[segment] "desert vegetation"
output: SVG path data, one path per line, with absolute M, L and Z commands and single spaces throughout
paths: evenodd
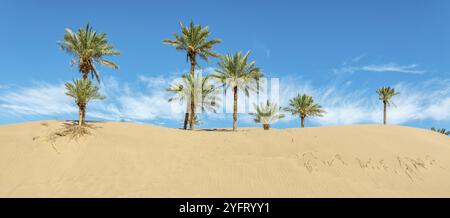
M 78 69 L 81 74 L 81 79 L 75 79 L 71 82 L 66 83 L 65 86 L 67 91 L 66 94 L 74 99 L 75 103 L 79 109 L 79 114 L 78 127 L 81 128 L 85 125 L 86 112 L 88 103 L 92 100 L 101 100 L 105 98 L 105 96 L 101 95 L 98 86 L 94 84 L 87 76 L 91 74 L 91 79 L 96 79 L 100 84 L 100 73 L 96 68 L 95 64 L 106 66 L 114 69 L 118 69 L 118 65 L 112 61 L 103 59 L 108 56 L 117 56 L 121 53 L 113 48 L 115 47 L 109 43 L 105 33 L 97 33 L 88 23 L 85 28 L 80 28 L 75 32 L 67 28 L 64 36 L 64 40 L 58 43 L 62 50 L 73 56 L 72 65 L 77 65 Z
M 249 95 L 250 92 L 254 92 L 258 91 L 258 81 L 263 75 L 260 69 L 256 65 L 255 61 L 248 61 L 248 59 L 250 52 L 243 54 L 240 52 L 236 52 L 238 53 L 225 55 L 218 64 L 219 68 L 213 76 L 213 77 L 217 79 L 225 86 L 225 90 L 229 88 L 233 91 L 233 130 L 237 130 L 238 96 L 239 89 L 244 90 L 245 95 Z
M 302 95 L 298 94 L 297 96 L 292 99 L 290 99 L 288 107 L 285 108 L 285 111 L 289 112 L 294 116 L 299 116 L 301 121 L 301 128 L 305 127 L 305 120 L 307 117 L 322 116 L 325 112 L 319 104 L 315 103 L 313 97 L 305 94 Z
M 277 103 L 271 103 L 268 99 L 266 103 L 267 104 L 261 103 L 260 105 L 254 104 L 254 105 L 256 112 L 251 114 L 253 114 L 255 118 L 254 119 L 255 123 L 260 123 L 263 125 L 263 129 L 265 130 L 269 130 L 270 128 L 270 124 L 284 117 L 285 115 L 279 112 L 283 109 L 276 104 Z
M 216 87 L 211 76 L 209 75 L 202 77 L 198 72 L 193 74 L 187 74 L 182 76 L 181 81 L 176 82 L 170 85 L 167 91 L 171 92 L 175 95 L 167 100 L 170 102 L 178 101 L 182 103 L 186 103 L 186 111 L 189 111 L 191 101 L 196 107 L 200 107 L 202 111 L 207 111 L 216 112 L 218 104 L 221 100 L 218 94 L 217 85 Z M 186 129 L 188 121 L 190 122 L 192 118 L 191 116 L 185 116 L 183 128 Z M 193 124 L 194 126 L 200 124 L 200 118 L 195 114 Z
M 379 97 L 379 100 L 381 100 L 383 104 L 383 124 L 386 125 L 387 123 L 387 107 L 391 105 L 392 103 L 395 107 L 395 105 L 392 101 L 392 98 L 400 93 L 396 92 L 394 88 L 388 87 L 381 87 L 376 91 Z
M 450 131 L 447 131 L 447 130 L 443 128 L 439 128 L 437 129 L 434 127 L 432 127 L 431 130 L 432 131 L 443 134 L 448 136 L 450 135 Z
M 189 61 L 191 66 L 190 71 L 190 75 L 194 76 L 195 71 L 195 67 L 198 66 L 197 57 L 199 57 L 208 62 L 210 57 L 220 57 L 220 55 L 212 50 L 213 46 L 221 42 L 221 39 L 216 39 L 208 40 L 210 33 L 208 26 L 204 27 L 200 25 L 195 25 L 192 20 L 189 26 L 185 26 L 180 21 L 180 25 L 182 34 L 180 35 L 174 33 L 173 35 L 175 39 L 169 39 L 163 40 L 163 43 L 168 44 L 174 46 L 176 50 L 186 52 L 186 60 Z M 186 110 L 185 115 L 183 128 L 186 129 L 188 121 L 189 119 L 190 129 L 194 129 L 195 105 L 195 95 L 193 91 L 190 97 L 187 102 L 189 110 Z
M 87 105 L 91 100 L 101 100 L 105 98 L 105 96 L 102 96 L 99 92 L 99 88 L 93 84 L 90 80 L 84 79 L 78 79 L 73 81 L 73 83 L 66 83 L 65 85 L 67 90 L 66 95 L 67 95 L 73 98 L 75 102 L 79 109 L 79 119 L 78 126 L 84 125 L 85 121 L 85 117 Z
M 173 39 L 162 40 L 164 44 L 172 45 L 178 51 L 186 53 L 186 60 L 190 65 L 189 72 L 181 76 L 181 80 L 175 82 L 168 87 L 167 91 L 173 93 L 173 97 L 169 98 L 167 102 L 178 102 L 185 105 L 186 109 L 184 114 L 183 129 L 187 129 L 188 125 L 191 130 L 201 124 L 201 113 L 206 111 L 216 113 L 222 100 L 219 86 L 226 94 L 227 90 L 231 90 L 233 97 L 233 122 L 232 129 L 237 131 L 238 115 L 238 103 L 239 93 L 244 93 L 248 96 L 257 92 L 259 100 L 260 80 L 264 76 L 261 69 L 257 66 L 255 61 L 249 59 L 250 51 L 244 53 L 240 51 L 231 54 L 221 55 L 212 49 L 222 41 L 217 38 L 210 39 L 211 33 L 208 26 L 197 25 L 192 21 L 186 26 L 180 22 L 180 33 L 173 33 Z M 106 97 L 100 94 L 99 87 L 92 82 L 93 78 L 100 84 L 100 73 L 96 66 L 97 65 L 118 69 L 118 64 L 104 58 L 121 55 L 119 51 L 115 49 L 113 45 L 109 43 L 106 34 L 96 32 L 89 24 L 75 31 L 67 29 L 62 41 L 58 42 L 60 48 L 72 56 L 72 65 L 77 66 L 82 79 L 74 79 L 73 82 L 66 83 L 67 95 L 73 98 L 79 109 L 78 127 L 84 126 L 88 102 L 95 100 L 101 100 Z M 305 128 L 305 120 L 309 117 L 322 117 L 325 113 L 322 106 L 314 101 L 313 97 L 306 94 L 299 94 L 290 100 L 287 106 L 283 108 L 279 107 L 275 102 L 268 102 L 254 105 L 256 112 L 249 114 L 254 116 L 254 122 L 262 124 L 264 129 L 270 129 L 270 125 L 286 115 L 281 112 L 285 112 L 300 118 L 300 126 Z M 379 99 L 383 104 L 383 124 L 387 125 L 387 110 L 390 105 L 395 105 L 391 99 L 400 93 L 388 86 L 376 90 Z M 209 63 L 211 58 L 218 58 L 217 68 L 211 75 L 202 75 L 195 69 L 202 69 L 199 63 L 199 59 Z M 444 129 L 433 129 L 432 130 L 446 135 L 450 132 Z
M 84 80 L 88 79 L 89 74 L 99 82 L 100 82 L 100 72 L 96 69 L 95 63 L 115 69 L 118 69 L 118 65 L 112 61 L 103 58 L 107 56 L 116 56 L 120 55 L 120 52 L 114 49 L 113 45 L 109 44 L 105 33 L 97 33 L 88 23 L 85 28 L 79 28 L 75 34 L 71 29 L 67 28 L 64 36 L 64 40 L 58 43 L 64 51 L 73 56 L 72 64 L 77 66 Z

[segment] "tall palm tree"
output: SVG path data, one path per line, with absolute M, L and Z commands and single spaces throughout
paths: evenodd
M 79 109 L 79 120 L 78 125 L 80 126 L 84 125 L 86 110 L 87 105 L 91 100 L 95 100 L 96 99 L 101 100 L 106 98 L 99 93 L 99 88 L 93 84 L 90 80 L 84 79 L 77 79 L 79 80 L 74 80 L 73 83 L 66 83 L 65 85 L 67 90 L 66 95 L 70 96 L 70 97 L 74 98 L 75 102 Z
M 437 129 L 433 127 L 431 129 L 432 131 L 446 135 L 450 135 L 450 131 L 445 130 L 447 129 L 441 128 Z
M 181 32 L 182 32 L 181 36 L 175 33 L 173 35 L 176 39 L 167 39 L 163 40 L 163 43 L 168 44 L 174 46 L 176 50 L 178 50 L 186 52 L 186 61 L 190 61 L 191 67 L 190 74 L 194 76 L 195 68 L 197 64 L 197 56 L 208 62 L 210 57 L 220 57 L 220 55 L 212 50 L 213 46 L 221 42 L 221 39 L 217 39 L 207 40 L 210 35 L 208 26 L 204 27 L 200 25 L 194 25 L 193 21 L 191 21 L 189 26 L 184 26 L 180 21 Z M 187 103 L 190 104 L 190 128 L 194 129 L 195 103 L 191 101 Z
M 383 113 L 384 111 L 383 118 L 383 124 L 386 125 L 387 121 L 387 106 L 388 106 L 392 103 L 391 98 L 399 94 L 399 92 L 396 92 L 394 88 L 388 87 L 381 87 L 376 91 L 379 96 L 379 101 L 380 99 L 383 103 Z
M 250 113 L 255 116 L 254 122 L 258 123 L 262 123 L 264 131 L 265 130 L 269 130 L 270 128 L 270 124 L 284 117 L 284 114 L 280 114 L 281 107 L 280 107 L 275 103 L 271 103 L 267 100 L 266 104 L 262 103 L 260 105 L 254 104 L 255 110 L 256 108 L 256 113 Z
M 221 62 L 218 63 L 219 68 L 213 76 L 221 82 L 225 86 L 225 90 L 229 88 L 233 91 L 234 100 L 233 115 L 233 130 L 237 130 L 237 107 L 238 93 L 239 89 L 243 89 L 248 97 L 250 91 L 256 91 L 258 87 L 258 83 L 259 79 L 263 76 L 261 70 L 257 67 L 254 61 L 249 62 L 248 59 L 250 51 L 243 55 L 242 52 L 238 52 L 233 55 L 229 54 L 221 57 Z
M 209 111 L 216 112 L 220 99 L 218 96 L 219 92 L 217 88 L 209 75 L 202 77 L 198 72 L 193 75 L 189 74 L 187 75 L 183 75 L 181 81 L 171 84 L 167 91 L 174 93 L 176 95 L 173 97 L 168 99 L 169 102 L 177 101 L 186 102 L 193 102 L 196 107 L 200 107 L 202 111 Z M 183 128 L 187 130 L 187 125 L 188 121 L 191 122 L 189 114 L 189 108 L 186 109 Z M 196 118 L 194 115 L 194 126 L 191 126 L 192 129 L 195 126 Z
M 71 29 L 66 28 L 66 33 L 64 36 L 64 41 L 59 42 L 60 47 L 65 51 L 73 56 L 75 58 L 72 61 L 73 64 L 78 64 L 79 71 L 82 73 L 82 78 L 87 79 L 89 74 L 91 74 L 92 78 L 95 77 L 99 83 L 100 81 L 100 77 L 99 72 L 96 68 L 94 64 L 95 63 L 116 69 L 118 69 L 118 65 L 111 61 L 103 59 L 106 56 L 115 56 L 120 55 L 120 51 L 114 50 L 113 46 L 109 44 L 105 33 L 98 33 L 91 28 L 88 23 L 85 28 L 79 28 L 75 34 Z
M 326 111 L 322 110 L 320 105 L 314 102 L 313 97 L 305 94 L 302 95 L 298 94 L 297 96 L 292 99 L 290 99 L 289 106 L 285 108 L 285 111 L 289 112 L 293 115 L 299 115 L 301 119 L 301 127 L 303 128 L 305 125 L 305 118 L 308 117 L 319 116 L 323 116 L 324 112 Z

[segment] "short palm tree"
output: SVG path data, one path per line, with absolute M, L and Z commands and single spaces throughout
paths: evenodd
M 383 118 L 383 124 L 386 125 L 387 121 L 387 106 L 388 106 L 392 103 L 391 98 L 399 94 L 399 92 L 396 92 L 394 88 L 388 87 L 381 87 L 376 91 L 379 97 L 379 101 L 380 99 L 383 103 L 383 113 L 384 111 Z
M 166 90 L 175 94 L 175 96 L 167 100 L 170 102 L 176 101 L 187 102 L 193 102 L 196 107 L 200 107 L 204 111 L 209 111 L 216 112 L 220 99 L 218 96 L 218 90 L 212 80 L 210 76 L 201 77 L 200 73 L 195 73 L 193 77 L 191 74 L 183 75 L 181 81 L 174 83 Z M 190 120 L 192 116 L 189 116 L 189 108 L 188 106 L 185 115 L 183 128 L 187 130 L 187 124 Z M 189 126 L 193 129 L 195 124 L 196 119 L 194 114 L 194 125 Z
M 96 99 L 101 100 L 106 98 L 99 93 L 99 88 L 93 84 L 90 80 L 84 79 L 77 79 L 79 80 L 74 80 L 73 83 L 66 83 L 65 85 L 67 90 L 66 95 L 70 96 L 70 97 L 74 98 L 75 102 L 79 109 L 79 120 L 78 125 L 80 126 L 84 125 L 86 110 L 88 102 L 89 102 Z
M 95 63 L 113 68 L 114 69 L 118 69 L 118 65 L 111 61 L 103 59 L 106 56 L 115 56 L 120 55 L 120 51 L 114 50 L 113 46 L 109 44 L 105 33 L 98 33 L 91 28 L 88 23 L 85 28 L 79 28 L 75 34 L 71 29 L 66 29 L 66 33 L 64 36 L 64 41 L 59 42 L 60 47 L 65 51 L 73 56 L 74 58 L 72 62 L 74 64 L 78 64 L 79 71 L 82 73 L 82 78 L 87 80 L 88 74 L 91 74 L 92 78 L 95 77 L 99 83 L 100 81 L 100 77 L 99 72 L 96 68 L 94 64 Z
M 289 106 L 284 109 L 285 111 L 289 112 L 293 115 L 299 115 L 301 119 L 301 127 L 303 128 L 305 125 L 305 118 L 308 117 L 319 116 L 323 116 L 324 112 L 326 111 L 322 110 L 320 105 L 314 102 L 313 97 L 305 94 L 302 95 L 298 94 L 297 96 L 292 99 L 290 99 Z
M 446 135 L 450 135 L 450 131 L 445 130 L 447 129 L 441 128 L 437 129 L 433 127 L 431 129 L 432 131 Z
M 204 27 L 200 25 L 194 25 L 193 21 L 191 21 L 189 26 L 184 26 L 180 21 L 180 25 L 182 34 L 180 35 L 173 33 L 175 39 L 167 39 L 163 40 L 163 43 L 168 44 L 174 46 L 176 50 L 178 50 L 186 52 L 186 60 L 190 62 L 191 66 L 190 73 L 193 76 L 195 71 L 195 67 L 198 63 L 197 62 L 197 56 L 208 62 L 210 57 L 220 57 L 220 55 L 212 50 L 213 46 L 221 42 L 221 39 L 217 39 L 207 40 L 210 35 L 208 26 Z M 190 113 L 191 115 L 190 124 L 191 130 L 194 126 L 195 106 L 195 102 L 189 102 L 186 104 L 190 104 Z
M 257 91 L 258 87 L 258 83 L 259 79 L 263 76 L 261 70 L 257 67 L 254 61 L 249 62 L 248 59 L 250 51 L 243 55 L 242 52 L 238 52 L 233 55 L 229 54 L 221 57 L 221 62 L 218 63 L 219 68 L 213 76 L 221 82 L 225 87 L 226 91 L 229 87 L 233 92 L 234 97 L 233 118 L 233 130 L 237 130 L 237 107 L 238 93 L 239 89 L 243 89 L 248 97 L 250 91 Z
M 255 116 L 254 122 L 255 121 L 256 123 L 260 123 L 263 125 L 263 129 L 265 130 L 269 130 L 270 128 L 270 124 L 284 117 L 284 114 L 280 114 L 281 107 L 278 107 L 278 105 L 274 103 L 269 103 L 271 102 L 267 101 L 266 104 L 262 103 L 260 105 L 254 104 L 255 109 L 257 113 L 250 113 Z

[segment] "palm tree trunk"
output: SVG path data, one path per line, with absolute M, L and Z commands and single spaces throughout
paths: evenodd
M 263 129 L 265 130 L 269 130 L 270 128 L 270 124 L 263 124 Z
M 387 121 L 387 106 L 386 102 L 383 102 L 384 106 L 384 111 L 383 120 L 383 124 L 386 125 Z
M 85 106 L 83 105 L 79 105 L 79 118 L 78 125 L 80 128 L 83 124 L 84 126 L 85 112 Z
M 81 110 L 79 110 L 79 117 L 78 126 L 81 127 L 83 122 L 83 118 Z
M 194 129 L 195 121 L 195 106 L 194 93 L 192 93 L 191 96 L 190 107 L 191 111 L 190 116 L 190 129 L 192 130 Z
M 238 94 L 238 90 L 237 86 L 233 88 L 234 100 L 233 117 L 233 130 L 234 132 L 237 128 L 237 108 L 238 104 L 237 106 Z
M 82 124 L 84 125 L 86 121 L 86 106 L 84 106 L 83 109 L 82 113 L 83 123 Z
M 195 121 L 195 107 L 194 90 L 191 90 L 190 106 L 190 129 L 192 130 L 194 129 Z M 191 57 L 191 66 L 190 75 L 193 76 L 194 76 L 195 71 L 195 67 L 196 63 L 194 57 Z
M 301 115 L 301 127 L 304 128 L 305 126 L 305 116 L 303 115 Z
M 82 74 L 83 81 L 84 80 L 86 80 L 88 76 L 89 71 L 87 67 L 83 64 L 80 64 L 79 67 Z M 81 59 L 80 58 L 80 63 L 84 63 L 85 62 Z
M 187 126 L 189 118 L 189 111 L 190 109 L 188 101 L 186 104 L 186 108 L 184 121 L 183 128 L 185 131 L 187 128 Z

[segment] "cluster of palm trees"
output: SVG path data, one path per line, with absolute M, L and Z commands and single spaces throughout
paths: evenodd
M 83 126 L 85 122 L 85 117 L 87 105 L 91 100 L 100 100 L 106 98 L 100 94 L 99 89 L 88 77 L 90 73 L 92 79 L 95 77 L 98 83 L 100 83 L 100 73 L 95 66 L 96 63 L 102 65 L 110 67 L 114 69 L 118 69 L 118 65 L 111 61 L 102 58 L 106 56 L 115 56 L 120 55 L 120 52 L 114 49 L 112 45 L 108 43 L 105 33 L 98 33 L 91 28 L 88 23 L 85 28 L 81 28 L 75 33 L 70 29 L 66 29 L 66 33 L 64 36 L 64 40 L 58 43 L 63 50 L 73 56 L 72 65 L 78 65 L 78 69 L 82 77 L 81 79 L 73 79 L 73 82 L 69 82 L 65 84 L 67 90 L 66 95 L 72 97 L 79 109 L 79 117 L 78 126 Z
M 210 80 L 214 79 L 221 82 L 225 90 L 231 89 L 234 97 L 233 116 L 233 130 L 237 130 L 237 111 L 238 93 L 240 89 L 244 90 L 247 95 L 252 91 L 258 91 L 258 81 L 263 75 L 261 71 L 256 65 L 255 61 L 248 61 L 250 52 L 245 53 L 239 52 L 232 54 L 228 54 L 223 56 L 213 51 L 212 47 L 222 41 L 219 39 L 208 40 L 210 34 L 208 26 L 204 27 L 200 25 L 196 25 L 191 21 L 189 26 L 185 26 L 180 22 L 181 34 L 174 34 L 174 39 L 167 39 L 162 42 L 174 46 L 176 50 L 182 51 L 186 53 L 186 60 L 190 61 L 191 67 L 189 75 L 182 75 L 182 84 L 179 83 L 173 84 L 168 88 L 168 91 L 176 93 L 176 98 L 186 103 L 186 109 L 183 128 L 187 129 L 188 120 L 191 131 L 195 126 L 195 110 L 198 105 L 202 105 L 202 111 L 205 105 L 214 110 L 217 105 L 216 103 L 219 99 L 216 94 L 216 88 Z M 219 58 L 220 62 L 218 63 L 219 69 L 215 70 L 215 74 L 207 75 L 202 79 L 199 75 L 195 73 L 195 67 L 198 66 L 197 57 L 207 61 L 211 58 Z M 173 99 L 168 100 L 173 102 Z
M 218 39 L 209 39 L 210 32 L 207 26 L 196 25 L 191 21 L 188 27 L 180 23 L 182 34 L 174 34 L 174 39 L 167 39 L 162 42 L 174 46 L 178 50 L 186 53 L 186 61 L 190 62 L 190 72 L 181 76 L 181 80 L 170 85 L 168 91 L 174 93 L 174 97 L 170 98 L 169 102 L 180 101 L 186 104 L 186 110 L 184 117 L 183 129 L 187 129 L 188 125 L 191 130 L 201 122 L 196 108 L 206 111 L 216 112 L 220 100 L 217 82 L 226 90 L 233 90 L 233 130 L 237 129 L 238 92 L 243 91 L 247 96 L 251 92 L 259 92 L 259 81 L 263 76 L 261 69 L 257 67 L 255 61 L 249 61 L 250 52 L 237 52 L 233 54 L 221 55 L 214 51 L 213 47 L 222 41 Z M 87 105 L 91 100 L 100 100 L 105 98 L 99 91 L 99 87 L 90 80 L 96 79 L 100 83 L 100 73 L 94 65 L 98 64 L 118 70 L 118 65 L 112 61 L 104 59 L 104 57 L 121 55 L 108 41 L 105 33 L 97 33 L 88 24 L 85 28 L 81 28 L 74 32 L 67 28 L 64 40 L 58 43 L 63 50 L 73 56 L 72 65 L 77 65 L 82 77 L 65 84 L 67 90 L 66 95 L 72 97 L 79 109 L 79 118 L 78 125 L 83 126 L 85 122 L 85 117 Z M 254 121 L 262 124 L 264 129 L 270 129 L 270 124 L 284 117 L 281 111 L 287 112 L 299 117 L 301 121 L 301 127 L 305 127 L 305 119 L 309 117 L 322 116 L 325 112 L 319 104 L 315 103 L 312 96 L 298 94 L 289 101 L 289 105 L 283 109 L 274 103 L 268 101 L 259 105 L 254 104 L 256 112 L 251 114 L 255 116 Z M 387 124 L 387 107 L 393 104 L 392 98 L 400 93 L 389 87 L 381 87 L 376 91 L 383 104 L 383 124 Z M 211 58 L 219 58 L 218 67 L 213 74 L 202 76 L 195 69 L 199 67 L 198 58 L 209 62 Z M 444 129 L 437 130 L 433 130 L 449 135 L 449 132 Z
M 191 21 L 189 27 L 180 23 L 181 30 L 181 34 L 174 33 L 174 39 L 167 39 L 162 42 L 171 45 L 175 47 L 175 49 L 186 53 L 186 60 L 190 62 L 191 66 L 190 73 L 186 75 L 182 75 L 182 81 L 171 85 L 167 90 L 176 94 L 176 97 L 169 99 L 169 103 L 176 99 L 186 103 L 186 109 L 183 128 L 187 129 L 188 120 L 190 129 L 194 129 L 196 119 L 200 119 L 196 116 L 196 109 L 200 104 L 203 111 L 206 105 L 210 111 L 215 111 L 215 107 L 220 99 L 217 96 L 216 88 L 210 80 L 215 79 L 221 83 L 224 90 L 232 90 L 233 94 L 233 130 L 237 130 L 237 108 L 238 96 L 239 90 L 244 90 L 247 96 L 251 92 L 259 91 L 259 81 L 263 76 L 261 69 L 257 67 L 255 61 L 249 61 L 250 52 L 243 53 L 239 52 L 222 56 L 213 51 L 213 46 L 218 44 L 222 41 L 218 39 L 209 40 L 210 33 L 208 27 L 203 27 L 200 25 L 196 25 Z M 290 100 L 288 107 L 283 109 L 295 116 L 299 116 L 301 120 L 301 127 L 305 127 L 305 120 L 307 117 L 322 116 L 325 112 L 320 105 L 314 102 L 313 97 L 305 94 L 297 96 Z M 250 113 L 255 116 L 255 122 L 262 123 L 264 129 L 269 129 L 271 123 L 285 116 L 280 113 L 282 109 L 275 104 L 267 100 L 266 104 L 254 105 L 256 113 Z M 211 58 L 219 58 L 220 60 L 217 64 L 219 68 L 215 70 L 214 74 L 208 75 L 202 78 L 195 71 L 195 67 L 198 66 L 197 57 L 207 61 Z M 387 120 L 386 115 L 388 106 L 392 103 L 391 98 L 399 93 L 389 87 L 381 87 L 377 92 L 384 105 L 384 118 L 383 123 L 386 124 Z

